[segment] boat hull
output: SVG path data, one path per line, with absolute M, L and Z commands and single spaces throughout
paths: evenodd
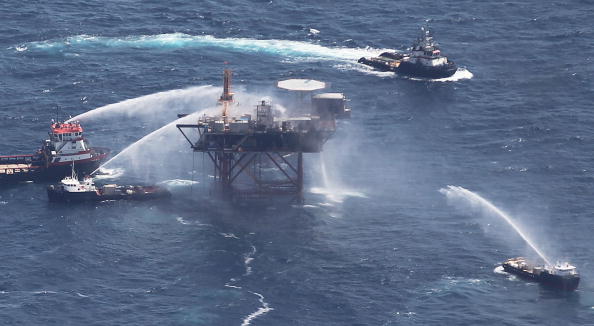
M 523 269 L 517 268 L 509 264 L 504 263 L 502 265 L 503 269 L 507 272 L 518 276 L 524 279 L 540 283 L 548 287 L 564 291 L 573 291 L 577 289 L 580 280 L 579 276 L 575 275 L 566 275 L 564 276 L 551 274 L 546 271 L 542 271 L 539 273 L 531 272 Z
M 59 181 L 65 176 L 71 174 L 72 162 L 51 163 L 47 164 L 45 160 L 34 160 L 32 156 L 23 156 L 18 160 L 13 160 L 5 162 L 0 161 L 0 184 L 8 184 L 26 181 Z M 76 173 L 80 175 L 87 175 L 94 171 L 103 163 L 110 153 L 109 149 L 105 148 L 93 148 L 91 158 L 84 160 L 74 161 Z
M 105 187 L 101 188 L 100 186 L 97 191 L 81 192 L 72 192 L 64 191 L 61 186 L 50 185 L 47 189 L 48 198 L 50 202 L 94 202 L 110 200 L 132 200 L 137 201 L 161 199 L 165 199 L 171 197 L 171 193 L 164 188 L 155 186 L 119 186 L 116 188 L 106 192 Z
M 435 79 L 447 78 L 453 76 L 457 70 L 457 66 L 452 62 L 442 66 L 431 67 L 416 63 L 402 62 L 397 69 L 396 73 L 401 75 L 405 75 L 413 77 L 417 77 Z
M 399 75 L 403 75 L 413 77 L 435 79 L 447 78 L 453 76 L 458 69 L 456 64 L 452 62 L 448 62 L 447 64 L 439 66 L 426 66 L 419 63 L 411 63 L 406 61 L 396 60 L 381 57 L 375 58 L 369 58 L 361 57 L 358 62 L 372 67 L 377 70 L 394 72 Z

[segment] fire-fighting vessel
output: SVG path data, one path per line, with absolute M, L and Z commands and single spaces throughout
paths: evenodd
M 522 278 L 538 282 L 546 286 L 566 291 L 573 291 L 579 286 L 580 277 L 575 267 L 566 262 L 564 263 L 557 263 L 553 266 L 537 265 L 530 264 L 523 256 L 506 260 L 502 264 L 504 271 L 522 277 Z
M 375 68 L 382 71 L 391 71 L 400 75 L 404 75 L 412 77 L 433 78 L 433 79 L 446 78 L 452 76 L 458 70 L 455 62 L 449 61 L 447 57 L 442 55 L 437 43 L 433 40 L 433 36 L 428 27 L 422 27 L 420 36 L 413 45 L 410 53 L 389 52 L 385 52 L 376 57 L 372 57 L 368 58 L 364 57 L 360 58 L 358 62 Z
M 72 163 L 76 164 L 76 173 L 87 174 L 95 170 L 109 155 L 109 149 L 100 147 L 90 147 L 88 142 L 83 135 L 83 129 L 79 122 L 58 122 L 52 121 L 49 134 L 49 138 L 44 141 L 41 148 L 33 155 L 20 155 L 0 156 L 0 184 L 22 181 L 59 180 L 69 173 Z
M 72 163 L 71 174 L 63 178 L 58 185 L 49 185 L 47 188 L 47 196 L 51 202 L 86 202 L 110 200 L 146 200 L 172 197 L 171 193 L 165 188 L 157 186 L 121 185 L 111 184 L 100 186 L 95 185 L 92 177 L 88 175 L 84 176 L 82 180 L 79 179 Z
M 169 198 L 172 194 L 166 189 L 159 186 L 123 185 L 110 184 L 102 186 L 95 185 L 92 177 L 88 175 L 79 180 L 74 167 L 72 163 L 71 171 L 71 175 L 64 177 L 58 185 L 50 185 L 47 189 L 48 199 L 53 202 L 86 202 L 112 200 L 149 200 L 163 198 Z

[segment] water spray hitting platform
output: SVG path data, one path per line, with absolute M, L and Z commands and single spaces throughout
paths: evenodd
M 324 93 L 311 96 L 311 103 L 307 105 L 303 103 L 293 112 L 299 112 L 299 116 L 280 117 L 279 113 L 275 111 L 270 103 L 262 101 L 257 105 L 253 114 L 244 114 L 238 117 L 229 117 L 229 109 L 234 101 L 231 89 L 231 70 L 224 70 L 224 89 L 218 103 L 222 106 L 221 116 L 203 116 L 194 124 L 178 124 L 177 127 L 189 143 L 193 151 L 205 153 L 213 163 L 215 181 L 224 191 L 249 195 L 268 194 L 301 194 L 303 189 L 303 153 L 320 153 L 325 143 L 336 131 L 336 119 L 350 118 L 350 110 L 346 105 L 346 97 L 340 93 Z M 294 82 L 290 80 L 282 85 L 299 85 L 301 80 Z M 312 81 L 317 86 L 325 84 L 318 81 Z M 192 130 L 198 131 L 192 136 Z M 197 136 L 198 140 L 191 140 Z

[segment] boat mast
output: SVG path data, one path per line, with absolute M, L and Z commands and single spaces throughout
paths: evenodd
M 72 161 L 71 178 L 74 179 L 78 180 L 75 170 L 74 164 L 74 160 Z

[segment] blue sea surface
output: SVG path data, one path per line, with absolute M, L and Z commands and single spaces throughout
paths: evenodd
M 220 1 L 4 1 L 0 3 L 0 154 L 32 154 L 46 137 L 51 118 L 79 116 L 91 145 L 110 147 L 115 154 L 136 143 L 109 164 L 120 178 L 104 182 L 148 181 L 166 184 L 174 194 L 170 202 L 106 202 L 89 205 L 61 205 L 48 203 L 44 183 L 24 183 L 0 187 L 0 325 L 586 325 L 594 323 L 594 152 L 594 2 L 587 0 L 551 1 L 377 1 L 373 2 L 224 0 Z M 171 124 L 179 113 L 203 112 L 216 106 L 224 68 L 233 69 L 236 98 L 243 107 L 254 107 L 264 95 L 277 102 L 294 102 L 294 95 L 274 89 L 277 79 L 312 78 L 329 82 L 332 90 L 347 95 L 353 118 L 339 123 L 338 130 L 320 155 L 305 154 L 306 188 L 303 206 L 271 198 L 256 203 L 230 202 L 209 195 L 212 168 L 201 154 L 193 154 L 182 135 Z M 548 256 L 575 264 L 582 277 L 578 291 L 564 295 L 500 272 L 497 264 L 510 257 L 535 255 L 514 232 L 486 210 L 450 201 L 439 191 L 449 185 L 461 186 L 481 195 L 514 218 Z M 463 68 L 461 77 L 443 81 L 417 80 L 373 71 L 356 63 L 359 57 L 409 47 L 427 19 L 444 54 Z

